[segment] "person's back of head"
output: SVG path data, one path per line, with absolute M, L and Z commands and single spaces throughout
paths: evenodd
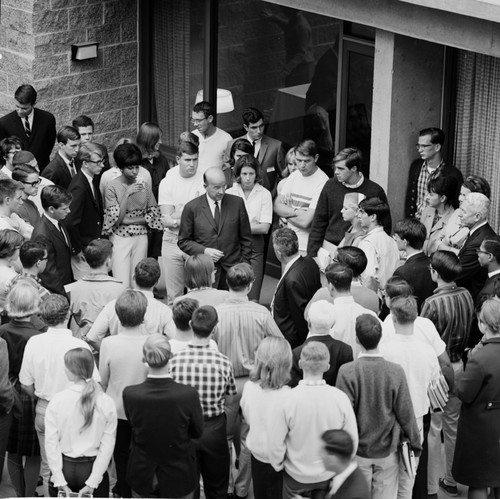
M 69 205 L 72 199 L 72 195 L 60 186 L 54 185 L 48 185 L 43 188 L 41 192 L 40 198 L 42 206 L 45 211 L 49 211 L 49 208 L 53 208 L 56 210 L 65 204 Z
M 348 293 L 350 292 L 353 275 L 352 270 L 347 266 L 340 263 L 331 263 L 326 267 L 325 272 L 326 277 L 329 284 L 333 287 L 336 292 L 341 293 Z
M 310 330 L 318 330 L 329 331 L 333 326 L 335 322 L 335 309 L 332 303 L 325 300 L 318 300 L 310 305 L 308 312 L 308 322 Z
M 450 283 L 456 280 L 460 275 L 462 271 L 462 266 L 457 255 L 451 251 L 437 250 L 432 254 L 430 266 L 431 270 L 431 276 L 434 270 L 445 283 Z
M 491 188 L 488 182 L 482 177 L 475 175 L 470 175 L 465 178 L 462 185 L 471 192 L 478 192 L 483 194 L 489 199 L 491 199 Z
M 299 251 L 299 247 L 298 238 L 295 232 L 291 229 L 284 227 L 286 228 L 280 228 L 274 231 L 272 235 L 272 239 L 273 245 L 275 252 L 279 252 L 281 257 L 288 258 L 294 257 Z
M 234 292 L 241 292 L 247 289 L 255 280 L 255 276 L 252 267 L 247 263 L 240 263 L 233 266 L 227 271 L 227 275 L 226 279 L 229 289 Z
M 40 304 L 40 311 L 42 320 L 50 327 L 62 326 L 66 327 L 69 319 L 70 305 L 66 297 L 56 294 L 51 294 Z
M 303 371 L 305 377 L 308 375 L 317 376 L 327 371 L 329 367 L 330 355 L 327 347 L 322 343 L 315 341 L 311 341 L 306 343 L 301 352 L 299 364 L 300 367 Z
M 17 151 L 14 155 L 12 161 L 14 168 L 16 165 L 23 164 L 30 164 L 35 160 L 36 160 L 35 156 L 29 151 L 23 150 L 19 151 Z
M 47 246 L 43 243 L 39 241 L 34 241 L 30 240 L 23 243 L 20 248 L 19 257 L 22 265 L 24 269 L 29 269 L 33 267 L 38 263 L 46 259 L 47 251 Z
M 143 346 L 143 360 L 151 369 L 162 369 L 167 365 L 172 356 L 170 344 L 167 337 L 161 334 L 156 333 L 148 336 Z
M 15 180 L 8 178 L 0 178 L 0 205 L 4 205 L 7 199 L 13 199 L 18 191 L 23 190 L 23 187 L 21 183 Z
M 411 285 L 403 278 L 399 276 L 393 276 L 387 280 L 384 290 L 385 296 L 391 300 L 398 297 L 405 297 L 413 295 L 413 289 Z
M 179 146 L 183 143 L 185 142 L 190 143 L 195 146 L 196 146 L 196 153 L 198 152 L 199 142 L 199 137 L 190 131 L 185 131 L 180 134 L 179 139 Z M 195 154 L 194 152 L 182 151 L 188 154 Z M 180 153 L 179 156 L 183 153 Z
M 407 218 L 396 222 L 394 229 L 394 233 L 397 234 L 400 239 L 407 242 L 410 247 L 416 250 L 420 250 L 422 249 L 427 236 L 427 231 L 425 225 L 415 218 Z
M 38 291 L 33 285 L 28 282 L 21 281 L 13 286 L 6 298 L 5 309 L 8 315 L 12 319 L 17 319 L 29 317 L 39 312 L 40 299 Z
M 0 232 L 0 259 L 8 259 L 14 256 L 16 250 L 20 248 L 24 241 L 24 237 L 16 231 L 12 229 L 2 229 Z
M 353 279 L 358 279 L 367 267 L 367 258 L 365 252 L 361 249 L 357 247 L 353 246 L 346 246 L 338 248 L 337 253 L 337 258 L 338 262 L 345 265 L 351 270 L 353 275 Z
M 138 287 L 142 289 L 148 290 L 153 288 L 158 281 L 160 277 L 161 273 L 160 267 L 156 259 L 149 257 L 141 260 L 136 266 L 134 270 L 134 280 Z
M 113 250 L 113 243 L 106 239 L 97 239 L 90 242 L 85 249 L 83 253 L 86 261 L 91 269 L 96 269 L 104 265 L 107 260 L 111 259 Z
M 355 451 L 353 439 L 345 430 L 339 429 L 332 429 L 324 432 L 321 436 L 324 451 L 322 455 L 322 458 L 325 469 L 338 474 L 347 468 L 350 464 Z
M 361 314 L 356 319 L 355 329 L 356 333 L 356 337 L 361 346 L 366 350 L 375 350 L 378 346 L 382 336 L 382 329 L 380 321 L 375 316 L 368 314 Z
M 207 305 L 197 308 L 193 313 L 191 321 L 191 327 L 195 336 L 201 338 L 207 338 L 210 336 L 218 322 L 218 317 L 216 309 L 212 306 Z
M 292 350 L 289 342 L 283 338 L 270 336 L 263 339 L 256 350 L 254 364 L 249 376 L 251 381 L 258 383 L 264 389 L 278 389 L 284 386 L 290 379 L 290 373 L 292 365 Z
M 394 322 L 395 326 L 397 324 L 402 325 L 402 326 L 412 324 L 414 323 L 418 315 L 418 311 L 416 299 L 412 296 L 405 297 L 401 297 L 395 298 L 391 300 L 391 307 L 390 307 Z
M 143 323 L 148 304 L 147 300 L 142 292 L 135 290 L 126 290 L 118 297 L 115 303 L 115 311 L 122 327 L 127 328 L 133 328 L 137 327 Z
M 215 268 L 213 261 L 208 255 L 202 254 L 195 255 L 192 255 L 187 258 L 185 265 L 185 285 L 188 290 L 193 289 L 207 287 L 212 287 L 214 278 Z
M 172 314 L 174 323 L 177 329 L 181 331 L 188 331 L 191 329 L 190 324 L 194 312 L 199 306 L 199 301 L 191 298 L 184 298 L 173 305 L 172 310 Z
M 481 308 L 478 314 L 479 328 L 483 334 L 486 334 L 485 327 L 488 331 L 488 336 L 494 335 L 496 336 L 500 334 L 500 300 L 497 296 L 488 298 L 482 303 Z
M 23 183 L 28 180 L 29 175 L 38 174 L 37 169 L 27 164 L 19 164 L 14 167 L 12 174 L 12 180 Z

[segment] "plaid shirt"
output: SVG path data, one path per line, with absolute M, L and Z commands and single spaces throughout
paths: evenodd
M 417 187 L 417 207 L 416 218 L 420 220 L 421 215 L 423 210 L 426 206 L 426 196 L 428 191 L 427 187 L 429 180 L 433 179 L 439 176 L 444 166 L 444 161 L 442 161 L 434 171 L 430 174 L 427 167 L 427 163 L 428 162 L 424 161 L 418 178 Z
M 182 384 L 189 385 L 198 390 L 205 419 L 221 415 L 224 411 L 224 395 L 234 396 L 237 392 L 232 365 L 228 358 L 219 352 L 214 350 L 208 346 L 188 345 L 185 349 L 174 356 L 170 362 L 170 374 L 174 380 Z

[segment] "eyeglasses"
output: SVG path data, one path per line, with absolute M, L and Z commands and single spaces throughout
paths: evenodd
M 432 146 L 435 144 L 416 144 L 416 149 L 418 150 L 427 148 Z
M 480 249 L 479 247 L 477 250 L 476 248 L 476 253 L 479 254 L 486 254 L 490 255 L 493 253 L 485 251 Z
M 100 164 L 104 164 L 104 159 L 100 158 L 102 159 L 100 159 L 96 161 L 90 160 L 86 160 L 87 163 Z
M 32 187 L 36 187 L 40 185 L 41 184 L 41 180 L 36 180 L 38 181 L 30 182 L 23 182 L 25 181 L 21 182 L 26 185 L 30 185 Z

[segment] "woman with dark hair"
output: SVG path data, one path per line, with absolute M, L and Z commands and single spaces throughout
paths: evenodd
M 234 141 L 231 146 L 228 164 L 225 165 L 223 169 L 226 176 L 228 188 L 232 187 L 233 183 L 234 183 L 236 178 L 235 171 L 235 165 L 238 160 L 242 157 L 246 155 L 254 155 L 254 147 L 247 139 L 243 138 L 239 138 Z
M 255 280 L 251 290 L 248 296 L 250 300 L 259 301 L 260 294 L 262 286 L 264 269 L 264 250 L 265 246 L 264 237 L 268 232 L 272 222 L 273 210 L 271 193 L 264 187 L 260 184 L 261 180 L 259 161 L 252 155 L 245 155 L 236 161 L 235 168 L 236 183 L 229 189 L 225 192 L 243 198 L 250 223 L 252 235 L 252 248 L 251 263 L 255 276 Z
M 458 207 L 458 186 L 457 181 L 454 177 L 448 176 L 439 176 L 429 180 L 427 187 L 428 191 L 427 196 L 427 206 L 422 212 L 420 220 L 426 228 L 427 234 L 423 249 L 428 256 L 432 255 L 437 249 L 441 249 L 440 244 L 445 238 L 447 226 Z M 457 227 L 449 227 L 449 229 L 455 231 Z
M 13 279 L 18 276 L 22 268 L 19 259 L 19 251 L 21 246 L 24 241 L 24 237 L 16 231 L 11 229 L 0 230 L 0 314 L 2 314 L 4 309 L 5 301 L 7 294 L 10 289 Z
M 45 446 L 51 477 L 50 496 L 57 497 L 56 487 L 67 495 L 78 492 L 78 495 L 91 494 L 95 497 L 109 497 L 109 479 L 106 471 L 112 457 L 116 434 L 117 418 L 115 405 L 111 397 L 103 393 L 101 386 L 92 377 L 94 366 L 94 358 L 89 349 L 75 348 L 65 353 L 64 361 L 67 378 L 75 384 L 56 394 L 48 404 L 45 416 Z

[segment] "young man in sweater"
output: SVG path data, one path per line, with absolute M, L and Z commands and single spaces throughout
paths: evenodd
M 378 346 L 382 335 L 382 329 L 379 320 L 371 315 L 363 314 L 356 319 L 356 339 L 362 349 L 357 360 L 341 366 L 336 386 L 346 393 L 355 409 L 358 431 L 360 440 L 356 459 L 359 467 L 370 484 L 373 499 L 396 499 L 398 488 L 399 464 L 397 448 L 402 434 L 409 439 L 411 447 L 417 452 L 421 451 L 420 437 L 414 413 L 405 373 L 400 365 L 385 360 L 380 353 Z
M 329 351 L 324 344 L 313 341 L 303 347 L 299 364 L 303 372 L 303 378 L 297 387 L 293 388 L 273 424 L 270 446 L 270 463 L 277 472 L 284 469 L 283 488 L 283 499 L 290 499 L 310 493 L 312 497 L 320 496 L 327 490 L 333 473 L 324 469 L 321 459 L 323 444 L 320 436 L 328 429 L 345 429 L 353 439 L 355 450 L 358 443 L 358 434 L 354 412 L 347 396 L 337 388 L 327 385 L 322 375 L 329 367 Z

